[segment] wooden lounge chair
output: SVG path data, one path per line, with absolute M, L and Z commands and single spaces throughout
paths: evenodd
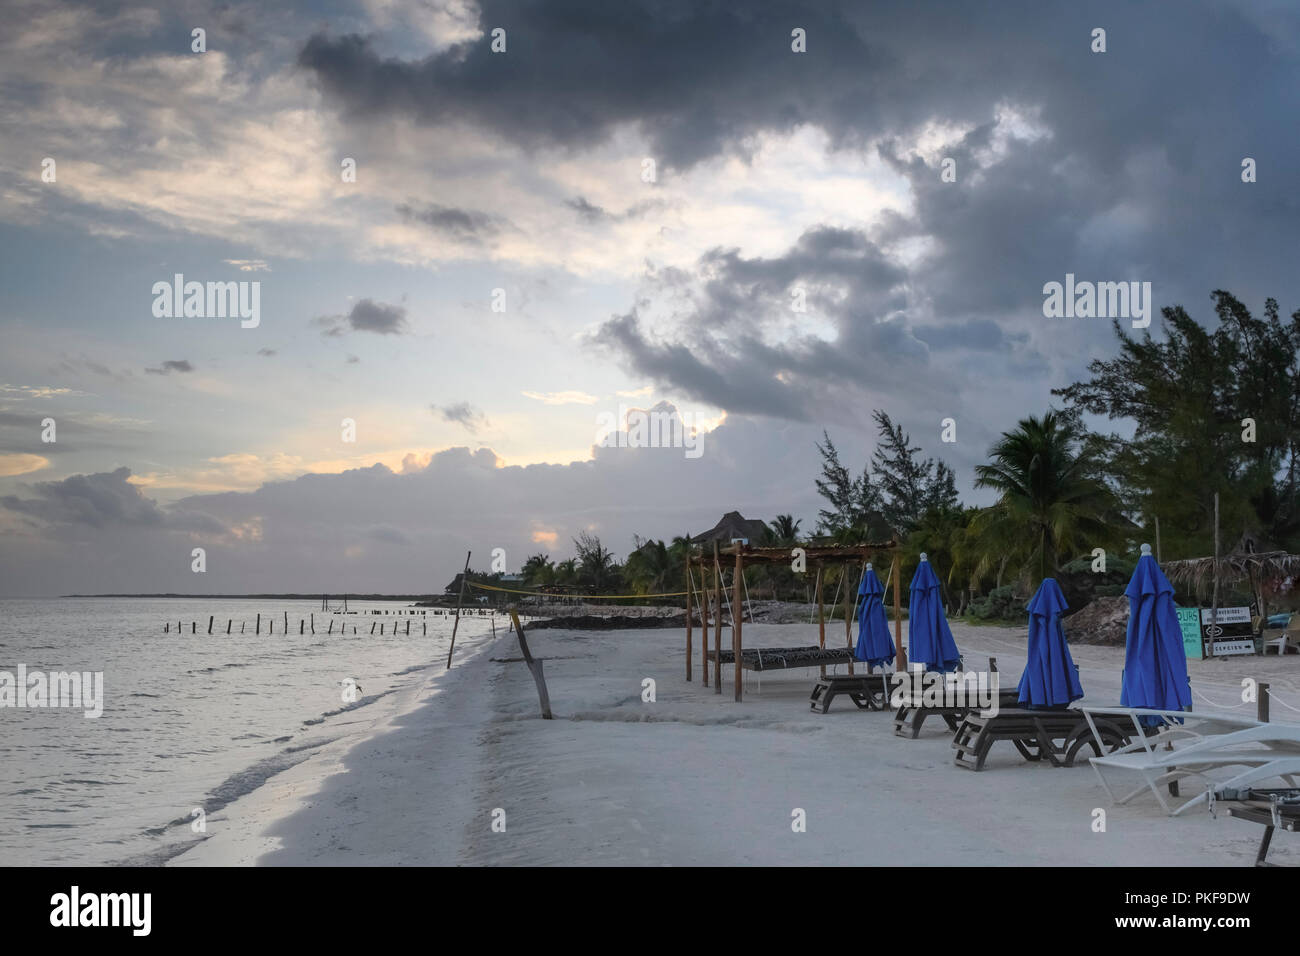
M 1036 709 L 1014 706 L 986 716 L 974 711 L 964 716 L 951 745 L 955 749 L 954 764 L 973 771 L 982 770 L 992 745 L 1001 740 L 1010 740 L 1026 761 L 1040 761 L 1046 757 L 1053 767 L 1073 766 L 1077 755 L 1086 746 L 1096 755 L 1117 750 L 1131 742 L 1122 725 L 1101 718 L 1091 726 L 1081 711 L 1072 708 Z
M 931 716 L 939 716 L 946 724 L 950 732 L 956 734 L 963 719 L 973 710 L 969 707 L 928 707 L 914 703 L 910 697 L 904 697 L 894 717 L 893 730 L 896 735 L 908 739 L 916 739 L 926 719 Z M 998 690 L 998 705 L 999 709 L 1015 706 L 1018 702 L 1018 688 Z
M 814 711 L 827 712 L 833 699 L 840 694 L 847 694 L 859 709 L 870 710 L 883 710 L 889 707 L 889 675 L 881 670 L 871 674 L 839 675 L 830 675 L 820 678 L 815 684 L 810 697 L 810 708 Z

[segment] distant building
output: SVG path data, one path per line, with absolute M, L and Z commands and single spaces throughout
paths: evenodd
M 727 545 L 736 539 L 742 539 L 752 546 L 761 546 L 767 538 L 769 530 L 765 522 L 758 519 L 745 519 L 737 510 L 725 514 L 712 529 L 691 538 L 691 544 L 710 544 L 716 541 L 721 545 Z

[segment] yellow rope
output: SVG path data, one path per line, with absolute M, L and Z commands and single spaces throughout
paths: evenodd
M 472 587 L 487 590 L 509 593 L 550 597 L 566 597 L 579 598 L 587 600 L 644 598 L 684 596 L 687 592 L 669 592 L 650 594 L 596 595 L 530 591 L 504 588 L 468 581 L 466 582 Z

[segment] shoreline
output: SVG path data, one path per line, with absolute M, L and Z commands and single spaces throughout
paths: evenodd
M 533 655 L 544 659 L 555 721 L 541 721 L 533 682 L 522 664 L 500 660 L 518 655 L 517 643 L 501 631 L 445 675 L 431 675 L 394 702 L 394 711 L 360 735 L 335 741 L 209 817 L 209 837 L 171 860 L 168 865 L 856 865 L 885 862 L 924 865 L 1250 865 L 1258 843 L 1257 829 L 1198 809 L 1170 819 L 1149 799 L 1113 808 L 1089 767 L 1059 768 L 1023 762 L 1009 744 L 994 747 L 985 770 L 976 775 L 953 766 L 949 734 L 928 725 L 917 741 L 895 738 L 888 713 L 859 712 L 845 699 L 825 715 L 810 712 L 807 700 L 816 669 L 748 676 L 745 703 L 734 704 L 727 678 L 721 696 L 695 682 L 684 681 L 684 635 L 674 630 L 576 631 L 548 629 L 529 634 Z M 1270 659 L 1189 662 L 1198 710 L 1234 702 L 1243 673 L 1270 680 L 1280 699 L 1300 707 L 1300 678 Z M 992 653 L 1005 682 L 1020 679 L 1025 629 L 957 626 L 953 631 L 970 667 L 981 670 Z M 1124 649 L 1088 645 L 1073 648 L 1089 702 L 1116 703 Z M 754 646 L 816 642 L 815 626 L 746 625 Z M 1271 854 L 1280 862 L 1300 862 L 1300 848 L 1280 839 Z M 806 811 L 807 832 L 791 832 L 791 813 Z M 1098 807 L 1106 811 L 1107 832 L 1090 828 Z M 656 701 L 643 701 L 644 679 L 655 680 Z M 504 811 L 505 832 L 492 831 L 493 811 Z M 1279 705 L 1273 719 L 1291 716 Z

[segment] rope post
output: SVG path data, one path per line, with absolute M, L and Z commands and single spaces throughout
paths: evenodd
M 1261 682 L 1257 684 L 1258 693 L 1257 698 L 1257 717 L 1260 722 L 1269 722 L 1270 718 L 1269 711 L 1269 684 L 1265 682 Z

